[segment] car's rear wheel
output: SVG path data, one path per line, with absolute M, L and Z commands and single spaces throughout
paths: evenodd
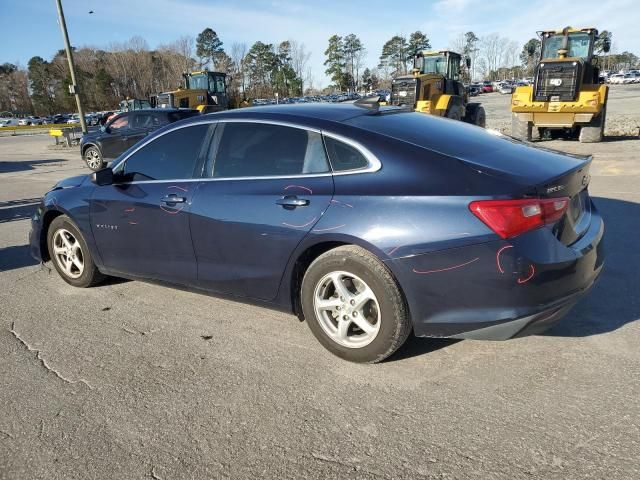
M 96 171 L 104 168 L 105 164 L 102 156 L 100 151 L 97 147 L 93 146 L 89 146 L 85 151 L 83 156 L 85 161 L 87 165 L 91 170 Z
M 47 242 L 49 254 L 53 264 L 60 276 L 68 283 L 74 286 L 83 288 L 92 286 L 104 279 L 104 275 L 100 273 L 93 260 L 91 254 L 81 233 L 68 216 L 62 215 L 55 218 L 50 225 L 47 235 Z
M 374 363 L 381 361 L 396 351 L 405 341 L 411 330 L 411 324 L 406 304 L 395 280 L 387 268 L 374 255 L 357 246 L 344 246 L 329 251 L 317 258 L 306 271 L 301 288 L 301 301 L 304 315 L 313 333 L 323 346 L 339 357 L 353 362 Z

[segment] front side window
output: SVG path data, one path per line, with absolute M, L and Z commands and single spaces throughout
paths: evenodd
M 364 168 L 368 166 L 368 161 L 360 151 L 354 147 L 331 137 L 325 137 L 325 143 L 333 171 L 336 172 L 352 170 Z
M 225 79 L 224 77 L 220 75 L 216 75 L 214 78 L 215 90 L 216 93 L 223 93 L 225 90 Z
M 121 172 L 126 181 L 163 180 L 182 179 L 192 178 L 201 153 L 201 149 L 209 128 L 209 124 L 201 124 L 177 129 L 160 136 L 144 146 L 129 157 L 124 164 Z
M 223 178 L 238 177 L 287 176 L 295 175 L 325 173 L 329 171 L 329 167 L 320 133 L 286 126 L 256 123 L 240 123 L 230 122 L 221 124 L 216 133 L 217 150 L 213 164 L 213 177 Z
M 117 118 L 109 125 L 109 129 L 113 131 L 120 131 L 125 130 L 129 128 L 129 116 L 127 115 L 122 115 Z

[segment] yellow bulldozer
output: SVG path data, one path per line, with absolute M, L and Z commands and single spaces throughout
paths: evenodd
M 464 121 L 484 128 L 486 118 L 484 108 L 478 103 L 470 103 L 467 91 L 460 79 L 461 74 L 462 58 L 460 54 L 448 50 L 436 51 L 418 51 L 414 57 L 414 63 L 412 74 L 397 77 L 393 79 L 391 86 L 390 105 L 407 106 L 418 112 Z
M 594 28 L 575 29 L 567 27 L 561 30 L 537 32 L 541 39 L 541 55 L 536 67 L 532 85 L 517 87 L 513 93 L 511 102 L 512 120 L 512 136 L 519 139 L 530 141 L 548 133 L 552 136 L 578 136 L 580 142 L 598 142 L 602 140 L 604 132 L 608 94 L 608 86 L 599 82 L 599 69 L 594 61 L 594 46 L 599 32 Z
M 183 86 L 173 91 L 161 93 L 152 98 L 152 104 L 155 103 L 156 108 L 189 108 L 198 110 L 202 113 L 209 113 L 229 109 L 229 98 L 227 90 L 227 74 L 220 72 L 205 71 L 196 71 L 183 74 Z

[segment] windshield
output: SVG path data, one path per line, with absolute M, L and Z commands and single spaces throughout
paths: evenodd
M 207 90 L 209 89 L 208 80 L 208 76 L 204 74 L 199 74 L 193 75 L 189 78 L 189 83 L 188 87 L 191 89 L 202 89 Z
M 568 35 L 567 57 L 578 58 L 586 58 L 589 56 L 590 36 L 588 33 L 574 33 Z M 544 39 L 542 58 L 558 58 L 558 49 L 562 48 L 563 39 L 563 35 L 553 35 Z
M 447 61 L 446 57 L 442 56 L 431 56 L 427 57 L 418 57 L 416 61 L 416 68 L 420 69 L 421 73 L 434 73 L 446 75 L 447 73 Z

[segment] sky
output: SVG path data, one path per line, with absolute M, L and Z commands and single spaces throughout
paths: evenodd
M 309 62 L 316 87 L 326 86 L 330 81 L 324 73 L 324 51 L 331 34 L 346 35 L 353 32 L 362 40 L 367 51 L 366 66 L 375 68 L 384 42 L 396 34 L 408 35 L 415 30 L 425 31 L 435 49 L 448 48 L 463 32 L 474 31 L 479 37 L 494 33 L 522 44 L 535 35 L 535 30 L 563 28 L 568 25 L 576 27 L 592 27 L 613 32 L 613 49 L 618 52 L 628 50 L 640 55 L 640 12 L 638 0 L 416 0 L 312 0 L 62 0 L 72 45 L 107 48 L 110 43 L 124 41 L 135 35 L 145 38 L 151 48 L 174 41 L 184 35 L 195 36 L 207 26 L 215 29 L 228 51 L 234 42 L 246 43 L 249 47 L 256 41 L 275 44 L 291 38 L 303 43 L 312 54 Z M 54 0 L 0 0 L 0 62 L 18 63 L 24 66 L 32 56 L 38 55 L 48 60 L 63 46 Z

